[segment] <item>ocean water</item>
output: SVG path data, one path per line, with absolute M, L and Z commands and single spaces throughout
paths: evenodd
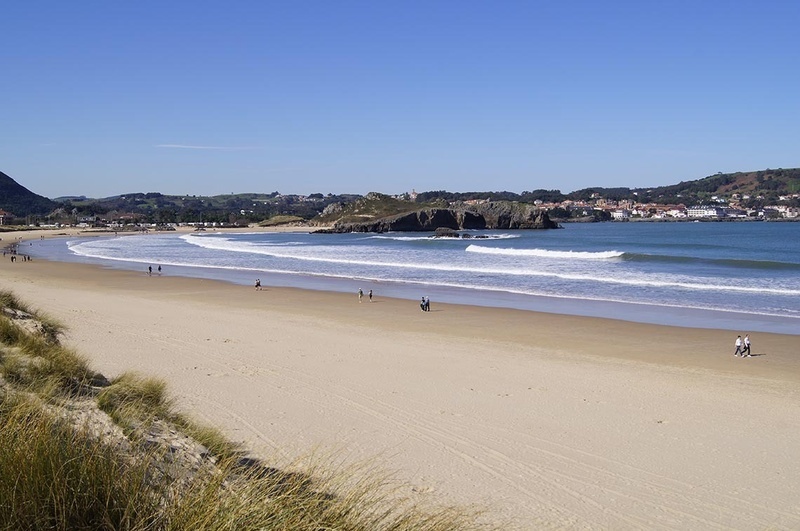
M 800 223 L 629 223 L 567 224 L 563 230 L 537 231 L 474 231 L 469 239 L 434 239 L 427 233 L 350 234 L 266 233 L 171 233 L 141 236 L 99 237 L 34 242 L 30 254 L 52 259 L 90 262 L 145 271 L 148 265 L 161 265 L 166 273 L 220 279 L 248 285 L 260 277 L 263 284 L 355 292 L 358 288 L 375 290 L 376 294 L 417 300 L 424 294 L 434 300 L 608 317 L 653 323 L 800 334 Z

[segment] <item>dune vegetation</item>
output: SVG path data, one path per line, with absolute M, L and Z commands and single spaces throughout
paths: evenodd
M 86 359 L 59 342 L 65 326 L 24 306 L 12 293 L 0 292 L 0 529 L 55 529 L 174 530 L 194 529 L 369 530 L 417 530 L 498 529 L 495 525 L 486 524 L 478 510 L 438 505 L 401 495 L 411 489 L 395 482 L 373 465 L 335 465 L 333 460 L 307 458 L 278 468 L 248 456 L 216 429 L 201 426 L 176 410 L 163 381 L 126 372 L 110 381 L 90 368 Z

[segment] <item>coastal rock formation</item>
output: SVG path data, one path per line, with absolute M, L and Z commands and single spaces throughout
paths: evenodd
M 453 229 L 445 227 L 440 227 L 435 230 L 434 237 L 437 238 L 458 238 L 462 236 L 459 233 Z
M 331 228 L 314 231 L 318 233 L 335 233 L 368 232 L 380 233 L 394 231 L 434 231 L 438 229 L 465 230 L 500 229 L 542 229 L 559 228 L 558 224 L 550 220 L 547 213 L 531 205 L 506 202 L 489 202 L 479 205 L 456 204 L 450 208 L 430 208 L 362 222 L 336 222 Z
M 542 229 L 559 228 L 559 225 L 551 220 L 546 212 L 530 204 L 501 201 L 497 201 L 467 206 L 485 220 L 486 228 L 503 229 Z

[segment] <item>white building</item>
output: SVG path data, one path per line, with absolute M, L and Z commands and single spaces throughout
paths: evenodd
M 686 213 L 689 218 L 720 218 L 725 217 L 724 209 L 720 207 L 704 205 L 688 207 Z

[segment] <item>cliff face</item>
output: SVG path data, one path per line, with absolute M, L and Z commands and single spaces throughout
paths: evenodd
M 434 231 L 438 228 L 446 228 L 456 230 L 507 229 L 542 229 L 559 228 L 558 224 L 550 220 L 546 213 L 528 205 L 499 202 L 492 202 L 479 205 L 460 205 L 447 209 L 425 209 L 370 221 L 350 223 L 335 223 L 331 229 L 326 229 L 315 232 L 328 233 L 371 232 L 379 233 L 393 231 Z
M 546 213 L 532 205 L 509 202 L 489 202 L 468 207 L 484 219 L 488 228 L 501 229 L 540 229 L 559 228 L 558 224 L 551 221 Z

